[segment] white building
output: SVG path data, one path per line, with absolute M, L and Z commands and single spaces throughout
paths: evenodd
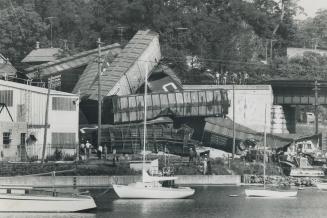
M 9 143 L 16 143 L 13 145 L 4 144 L 9 142 L 3 139 L 0 145 L 0 153 L 7 147 L 14 149 L 10 152 L 13 156 L 15 147 L 19 147 L 18 142 L 25 145 L 23 150 L 17 149 L 16 152 L 18 157 L 23 152 L 27 153 L 28 158 L 34 157 L 41 158 L 44 139 L 45 125 L 45 116 L 47 105 L 47 97 L 48 89 L 8 81 L 0 80 L 0 102 L 6 105 L 0 113 L 0 127 L 5 127 L 9 123 L 21 123 L 27 126 L 25 135 L 21 127 L 20 140 L 10 139 Z M 46 155 L 52 154 L 56 148 L 62 149 L 63 153 L 74 154 L 78 143 L 79 119 L 79 99 L 78 95 L 52 90 L 50 90 L 49 98 L 48 117 L 48 125 L 46 141 Z M 5 136 L 11 138 L 10 134 L 15 130 L 8 130 L 0 128 L 0 136 Z M 0 155 L 0 161 L 2 157 L 7 155 Z M 6 159 L 13 159 L 13 157 L 7 157 Z

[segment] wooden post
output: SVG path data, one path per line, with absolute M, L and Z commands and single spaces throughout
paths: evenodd
M 314 104 L 315 108 L 315 134 L 318 134 L 319 133 L 319 129 L 317 128 L 319 128 L 318 117 L 318 104 L 319 106 L 318 98 L 318 91 L 321 90 L 317 87 L 320 85 L 316 80 L 315 82 L 315 86 L 313 90 L 315 91 L 315 106 Z

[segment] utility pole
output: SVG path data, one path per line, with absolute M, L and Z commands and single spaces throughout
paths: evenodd
M 101 128 L 102 117 L 101 119 L 102 111 L 102 105 L 101 88 L 101 67 L 102 63 L 101 56 L 101 38 L 98 38 L 97 42 L 98 46 L 98 148 L 101 144 Z
M 235 151 L 236 138 L 235 129 L 235 83 L 234 79 L 232 84 L 233 92 L 233 137 L 232 158 L 234 161 Z
M 48 85 L 48 89 L 46 103 L 45 119 L 44 128 L 44 133 L 43 144 L 42 155 L 41 164 L 45 163 L 44 162 L 45 156 L 46 145 L 47 141 L 47 136 L 48 122 L 48 118 L 49 104 L 50 92 L 52 80 L 52 78 L 50 77 Z
M 321 90 L 317 87 L 320 85 L 317 81 L 316 79 L 315 84 L 315 86 L 313 90 L 315 91 L 315 101 L 314 106 L 315 104 L 315 134 L 318 134 L 319 133 L 318 124 L 318 104 L 319 106 L 318 97 L 318 91 Z
M 52 26 L 52 22 L 55 18 L 56 20 L 56 17 L 49 17 L 45 18 L 45 19 L 49 20 L 50 26 L 50 46 L 52 49 L 53 45 L 53 35 Z

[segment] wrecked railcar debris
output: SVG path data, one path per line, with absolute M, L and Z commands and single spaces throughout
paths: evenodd
M 151 121 L 147 121 L 147 145 L 146 149 L 154 152 L 163 151 L 170 153 L 184 156 L 189 154 L 189 149 L 192 148 L 200 142 L 190 139 L 193 133 L 193 129 L 186 125 L 184 125 L 179 128 L 173 128 L 173 121 L 169 118 L 165 117 L 161 117 Z M 128 154 L 139 153 L 143 148 L 143 138 L 144 130 L 143 121 L 138 123 L 134 123 L 113 125 L 107 125 L 103 126 L 103 143 L 108 144 L 111 151 L 115 150 L 119 153 L 130 153 Z
M 229 102 L 226 91 L 222 89 L 215 89 L 217 90 L 194 91 L 175 92 L 169 93 L 152 93 L 147 95 L 148 108 L 147 119 L 153 119 L 162 116 L 185 117 L 197 117 L 220 116 L 225 116 L 228 112 Z M 114 117 L 114 123 L 121 123 L 142 121 L 144 116 L 144 96 L 140 94 L 141 95 L 114 96 L 111 98 Z

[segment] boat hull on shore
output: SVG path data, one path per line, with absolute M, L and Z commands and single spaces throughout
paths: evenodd
M 187 187 L 181 187 L 175 188 L 165 187 L 157 186 L 159 187 L 154 187 L 150 184 L 139 182 L 141 183 L 137 183 L 126 185 L 113 185 L 114 190 L 116 193 L 120 198 L 139 199 L 180 199 L 189 197 L 193 195 L 194 195 L 195 190 L 191 188 Z
M 62 212 L 78 212 L 90 210 L 97 207 L 93 198 L 89 196 L 79 195 L 74 196 L 70 197 L 42 196 L 30 196 L 26 195 L 6 194 L 0 194 L 0 212 L 57 212 L 55 213 Z
M 275 190 L 257 189 L 245 189 L 245 195 L 248 197 L 257 197 L 274 198 L 283 198 L 296 197 L 297 195 L 297 191 L 281 191 Z
M 317 188 L 321 190 L 327 191 L 327 183 L 316 183 Z

